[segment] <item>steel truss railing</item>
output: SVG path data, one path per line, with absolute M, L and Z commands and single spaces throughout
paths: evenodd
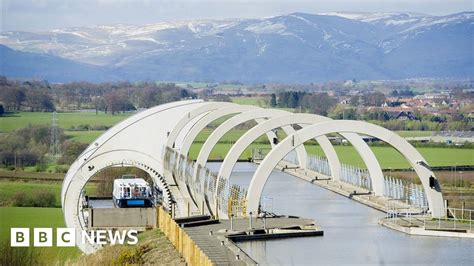
M 221 179 L 218 182 L 217 174 L 204 166 L 196 164 L 195 162 L 169 147 L 165 147 L 164 166 L 165 169 L 171 172 L 178 182 L 183 182 L 188 188 L 191 195 L 195 198 L 199 197 L 206 200 L 211 205 L 216 205 L 219 210 L 212 210 L 214 213 L 220 211 L 224 213 L 229 217 L 232 215 L 235 217 L 246 216 L 246 200 L 247 190 L 237 185 L 229 183 L 229 180 Z M 196 178 L 193 176 L 195 167 L 197 167 L 197 171 Z

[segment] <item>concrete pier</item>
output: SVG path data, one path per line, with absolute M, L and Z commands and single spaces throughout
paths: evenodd
M 249 218 L 237 218 L 232 220 L 232 227 L 230 220 L 222 220 L 218 223 L 194 227 L 184 227 L 185 232 L 190 236 L 215 265 L 258 265 L 255 261 L 243 251 L 234 243 L 237 241 L 266 240 L 271 239 L 289 237 L 320 236 L 324 234 L 319 226 L 314 224 L 313 220 L 308 219 L 283 217 L 277 218 L 265 218 L 265 225 L 266 231 L 259 234 L 246 234 L 256 230 L 263 231 L 264 225 L 263 219 L 253 217 L 252 228 L 250 228 L 250 223 Z

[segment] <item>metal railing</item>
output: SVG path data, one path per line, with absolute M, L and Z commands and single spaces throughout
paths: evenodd
M 173 149 L 169 147 L 165 147 L 164 164 L 164 168 L 172 173 L 175 178 L 186 185 L 189 189 L 192 197 L 200 196 L 202 198 L 207 200 L 208 202 L 217 203 L 218 209 L 229 216 L 234 215 L 233 217 L 246 216 L 246 210 L 247 204 L 246 200 L 247 190 L 237 185 L 229 183 L 229 180 L 221 179 L 218 182 L 217 174 L 213 172 L 204 166 L 197 164 L 192 160 L 186 157 Z M 196 178 L 193 177 L 195 167 L 197 167 L 197 171 Z
M 419 208 L 428 205 L 426 195 L 422 186 L 411 182 L 389 176 L 384 176 L 384 196 L 392 199 L 396 199 Z M 348 164 L 341 164 L 341 176 L 340 181 L 372 191 L 372 182 L 368 170 L 359 168 Z M 307 155 L 307 169 L 327 176 L 331 176 L 331 172 L 329 163 L 326 157 L 314 155 Z M 255 160 L 263 160 L 271 149 L 265 148 L 252 149 L 252 158 Z M 292 151 L 282 160 L 294 164 L 298 164 L 298 159 L 296 151 Z
M 413 206 L 420 208 L 425 208 L 428 204 L 426 196 L 424 189 L 422 185 L 415 184 L 411 182 L 389 176 L 384 176 L 384 196 L 393 199 L 397 199 Z
M 454 208 L 449 207 L 445 208 L 442 208 L 441 213 L 444 213 L 443 217 L 439 218 L 432 218 L 429 214 L 428 206 L 418 207 L 411 206 L 403 207 L 399 207 L 390 200 L 387 207 L 386 219 L 390 220 L 392 223 L 408 227 L 414 226 L 423 228 L 426 230 L 442 230 L 449 231 L 453 230 L 461 232 L 465 232 L 468 230 L 472 233 L 474 222 L 474 209 Z
M 308 155 L 307 158 L 307 167 L 308 169 L 322 174 L 327 176 L 331 176 L 332 175 L 329 163 L 326 157 L 314 155 Z
M 364 188 L 370 191 L 372 190 L 372 185 L 369 173 L 366 169 L 361 169 L 354 166 L 345 164 L 341 164 L 341 181 L 360 187 Z

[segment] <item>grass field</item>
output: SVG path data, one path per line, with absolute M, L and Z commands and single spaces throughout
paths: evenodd
M 90 143 L 99 137 L 99 136 L 105 132 L 106 131 L 64 131 L 65 135 L 69 137 L 72 140 L 84 143 Z
M 64 220 L 62 210 L 61 208 L 32 208 L 26 207 L 22 208 L 16 207 L 0 207 L 0 242 L 8 241 L 10 234 L 10 228 L 15 227 L 26 227 L 30 228 L 39 227 L 55 228 L 60 227 L 64 227 Z M 80 251 L 74 247 L 67 248 L 63 247 L 62 248 L 56 247 L 45 247 L 43 248 L 35 248 L 39 253 L 41 260 L 45 262 L 45 265 L 54 265 L 55 260 L 56 261 L 64 262 L 71 258 L 74 258 L 80 256 Z M 30 229 L 30 234 L 32 234 L 32 229 Z
M 248 105 L 254 105 L 264 107 L 266 103 L 265 102 L 265 97 L 253 96 L 255 97 L 231 97 L 231 101 L 234 103 Z
M 474 153 L 472 149 L 446 148 L 421 147 L 417 148 L 426 159 L 432 166 L 467 165 L 474 165 Z M 404 158 L 394 149 L 390 147 L 376 147 L 371 147 L 383 168 L 390 168 L 397 169 L 410 167 Z M 245 133 L 246 129 L 235 129 L 223 136 L 220 141 L 210 154 L 210 159 L 223 159 L 233 143 Z M 336 145 L 335 149 L 343 163 L 349 164 L 365 168 L 365 165 L 355 149 L 351 146 L 346 146 Z M 212 129 L 205 129 L 199 134 L 190 150 L 190 157 L 194 159 L 196 158 L 202 145 L 212 132 Z M 239 158 L 245 160 L 251 156 L 251 149 L 256 148 L 269 148 L 269 145 L 261 144 L 252 144 Z M 431 135 L 431 131 L 401 131 L 397 132 L 402 136 L 414 136 Z M 319 146 L 313 145 L 311 146 L 307 145 L 306 148 L 310 154 L 324 155 Z M 266 141 L 266 136 L 261 136 L 256 142 Z M 283 131 L 278 134 L 283 136 Z
M 131 115 L 133 113 L 118 114 L 114 115 L 101 113 L 97 114 L 94 112 L 73 112 L 69 113 L 58 113 L 58 126 L 63 129 L 68 129 L 74 126 L 89 124 L 99 126 L 97 125 L 111 126 Z M 51 124 L 52 113 L 36 112 L 21 112 L 10 116 L 0 117 L 0 132 L 8 132 L 28 126 L 30 124 Z
M 474 157 L 472 149 L 440 148 L 417 148 L 431 166 L 469 165 L 474 165 Z M 380 163 L 383 168 L 387 169 L 391 168 L 396 169 L 404 169 L 410 167 L 406 160 L 395 150 L 390 147 L 371 147 Z M 351 146 L 335 146 L 336 151 L 340 158 L 341 162 L 352 165 L 362 168 L 366 167 L 355 149 Z M 225 155 L 232 145 L 229 143 L 218 143 L 211 153 L 210 159 L 223 159 Z M 251 149 L 256 148 L 270 148 L 270 146 L 263 144 L 252 144 L 239 158 L 245 160 L 251 156 Z M 323 152 L 319 146 L 313 145 L 311 146 L 305 146 L 309 154 L 314 154 L 322 156 Z M 190 150 L 190 157 L 194 159 L 196 158 L 203 143 L 197 143 L 192 146 Z
M 14 182 L 6 180 L 0 180 L 0 206 L 5 206 L 10 203 L 11 199 L 16 193 L 20 192 L 31 193 L 36 190 L 44 190 L 53 192 L 56 198 L 56 206 L 59 207 L 61 206 L 60 198 L 61 188 L 62 182 L 50 182 L 30 181 L 26 182 L 20 181 L 16 181 Z M 86 190 L 88 194 L 93 195 L 95 194 L 95 184 L 86 184 Z
M 474 165 L 474 157 L 472 149 L 440 148 L 423 147 L 418 149 L 431 166 L 469 165 Z M 375 155 L 383 168 L 387 169 L 391 168 L 396 169 L 401 169 L 410 167 L 406 160 L 394 149 L 390 147 L 371 147 Z M 355 149 L 351 146 L 336 146 L 335 149 L 341 160 L 344 163 L 365 168 L 362 160 Z M 306 148 L 310 154 L 324 155 L 319 146 L 310 146 Z
M 431 136 L 433 132 L 434 131 L 395 131 L 396 133 L 402 137 L 422 137 Z

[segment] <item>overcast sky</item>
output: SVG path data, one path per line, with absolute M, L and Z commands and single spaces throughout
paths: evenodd
M 338 11 L 357 12 L 412 12 L 436 15 L 443 15 L 465 11 L 473 11 L 474 0 L 323 0 L 275 0 L 221 0 L 217 1 L 179 0 L 166 1 L 162 0 L 12 0 L 0 0 L 1 16 L 0 30 L 4 31 L 13 30 L 38 31 L 64 27 L 97 25 L 121 23 L 138 25 L 157 22 L 178 20 L 234 18 L 258 18 L 298 12 L 315 13 Z

